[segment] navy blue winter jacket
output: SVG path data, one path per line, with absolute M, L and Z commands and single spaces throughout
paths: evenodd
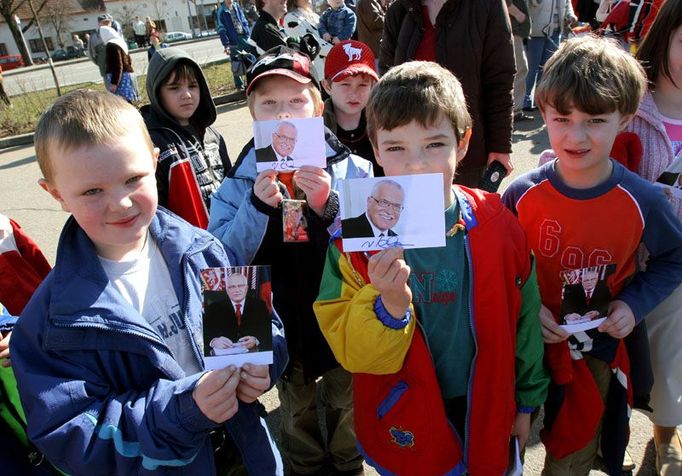
M 11 343 L 11 353 L 22 403 L 27 415 L 29 437 L 55 466 L 71 474 L 165 474 L 202 475 L 215 474 L 213 454 L 208 432 L 219 426 L 204 416 L 192 398 L 192 391 L 202 374 L 186 375 L 164 343 L 140 313 L 123 300 L 108 279 L 96 255 L 92 242 L 71 217 L 67 222 L 60 238 L 55 267 L 38 289 L 15 326 Z M 202 361 L 202 310 L 199 270 L 207 267 L 228 266 L 228 260 L 221 244 L 208 233 L 190 225 L 160 207 L 150 226 L 150 232 L 167 263 L 174 289 L 184 316 L 183 325 L 188 326 L 197 358 Z M 224 425 L 240 451 L 250 474 L 281 474 L 281 460 L 262 420 L 264 409 L 257 401 L 251 404 L 239 402 L 239 412 Z M 278 332 L 273 338 L 275 364 L 270 368 L 273 383 L 286 365 L 286 348 L 282 334 Z

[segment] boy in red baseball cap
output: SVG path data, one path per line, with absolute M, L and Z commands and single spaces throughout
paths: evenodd
M 376 61 L 372 50 L 364 43 L 352 40 L 348 40 L 337 44 L 331 49 L 325 62 L 325 78 L 322 83 L 323 87 L 330 97 L 325 101 L 323 117 L 325 124 L 352 153 L 372 162 L 375 176 L 384 176 L 383 169 L 376 162 L 371 144 L 366 130 L 365 109 L 369 99 L 370 92 L 378 80 L 378 76 L 375 67 Z

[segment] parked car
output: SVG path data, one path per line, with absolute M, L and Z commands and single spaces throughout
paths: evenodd
M 53 61 L 60 61 L 83 57 L 86 55 L 83 49 L 78 49 L 75 47 L 70 45 L 65 48 L 61 48 L 53 51 L 51 57 Z
M 193 39 L 192 34 L 184 32 L 177 31 L 175 32 L 167 32 L 163 38 L 163 42 L 170 43 L 180 41 L 189 40 Z
M 0 65 L 4 71 L 6 71 L 24 66 L 24 62 L 21 55 L 9 55 L 5 56 L 0 56 Z

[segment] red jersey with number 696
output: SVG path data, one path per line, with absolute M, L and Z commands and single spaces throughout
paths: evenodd
M 608 180 L 590 189 L 573 189 L 565 185 L 555 170 L 555 160 L 516 179 L 504 193 L 503 201 L 517 216 L 526 234 L 537 261 L 537 275 L 543 304 L 549 308 L 556 317 L 559 313 L 562 288 L 561 271 L 616 263 L 615 273 L 610 275 L 607 282 L 613 299 L 622 299 L 630 306 L 638 321 L 670 293 L 682 280 L 682 226 L 661 191 L 614 161 L 612 174 Z M 645 272 L 636 274 L 637 254 L 640 243 L 644 243 L 652 256 Z

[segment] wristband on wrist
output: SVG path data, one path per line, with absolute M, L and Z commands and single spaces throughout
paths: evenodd
M 374 306 L 374 310 L 377 317 L 384 325 L 392 329 L 397 330 L 402 329 L 408 325 L 411 319 L 411 312 L 409 308 L 406 311 L 405 316 L 401 319 L 394 319 L 384 306 L 381 296 L 378 296 L 375 302 Z

